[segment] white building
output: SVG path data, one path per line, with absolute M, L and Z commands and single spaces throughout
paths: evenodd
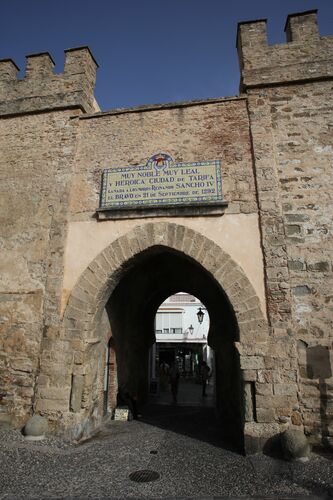
M 208 346 L 207 341 L 209 326 L 209 315 L 204 305 L 195 297 L 190 294 L 181 292 L 171 296 L 161 304 L 156 314 L 155 325 L 156 344 L 152 347 L 151 354 L 151 381 L 158 380 L 159 367 L 163 361 L 170 365 L 176 360 L 183 377 L 195 377 L 200 364 L 204 359 L 213 369 L 213 351 Z M 199 309 L 203 314 L 202 322 L 199 322 L 198 315 Z
M 209 315 L 203 304 L 194 296 L 187 293 L 179 293 L 169 297 L 167 300 L 162 303 L 156 314 L 155 326 L 156 342 L 159 344 L 164 342 L 179 343 L 193 343 L 206 344 L 209 327 Z M 199 323 L 197 315 L 200 308 L 204 314 L 202 323 Z

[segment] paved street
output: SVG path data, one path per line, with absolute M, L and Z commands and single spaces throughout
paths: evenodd
M 1 448 L 0 453 L 1 474 L 0 499 L 39 498 L 210 498 L 228 497 L 284 498 L 331 498 L 333 494 L 333 456 L 313 455 L 309 463 L 290 463 L 262 455 L 244 457 L 227 448 L 219 434 L 219 429 L 214 418 L 214 409 L 208 404 L 199 407 L 199 399 L 193 401 L 193 405 L 186 401 L 177 405 L 167 404 L 168 395 L 163 395 L 164 405 L 152 404 L 144 409 L 141 420 L 129 422 L 109 422 L 97 436 L 81 445 L 71 445 L 60 440 L 50 439 L 40 442 L 26 442 L 20 432 L 0 429 Z M 159 478 L 151 482 L 140 483 L 130 480 L 129 475 L 138 470 L 150 470 L 158 473 Z

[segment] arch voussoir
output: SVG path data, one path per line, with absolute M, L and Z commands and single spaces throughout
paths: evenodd
M 202 266 L 203 264 L 203 262 L 207 254 L 210 250 L 211 246 L 211 244 L 210 240 L 206 239 L 205 238 L 203 244 L 201 247 L 200 251 L 197 256 L 197 260 Z
M 68 305 L 71 306 L 79 311 L 84 312 L 88 310 L 92 305 L 81 299 L 76 297 L 75 294 L 77 292 L 77 288 L 74 293 L 71 296 L 69 300 Z
M 182 245 L 181 251 L 190 256 L 191 256 L 191 250 L 193 241 L 195 238 L 195 231 L 194 231 L 190 228 L 186 227 L 185 230 Z
M 115 254 L 113 247 L 111 245 L 107 247 L 102 251 L 104 258 L 105 258 L 109 265 L 109 272 L 112 273 L 116 271 L 119 267 L 120 263 L 116 261 Z
M 206 254 L 203 259 L 202 263 L 203 267 L 213 275 L 215 276 L 216 272 L 220 267 L 221 261 L 223 258 L 223 253 L 220 248 L 219 246 L 214 243 L 213 243 L 210 249 Z
M 77 287 L 84 290 L 91 295 L 91 296 L 96 297 L 98 293 L 98 290 L 97 283 L 93 284 L 91 282 L 88 278 L 86 273 L 84 273 L 79 279 L 77 283 Z
M 222 287 L 226 290 L 228 290 L 231 285 L 238 282 L 243 278 L 244 274 L 240 267 L 239 266 L 235 266 L 231 268 L 229 272 L 226 271 L 221 280 Z
M 154 225 L 154 238 L 155 245 L 169 246 L 168 235 L 167 227 L 168 223 L 164 222 L 159 222 L 155 224 Z
M 97 263 L 99 266 L 103 271 L 106 276 L 110 275 L 110 264 L 105 255 L 103 251 L 98 255 L 97 259 Z
M 100 255 L 98 255 L 88 266 L 89 268 L 99 280 L 101 282 L 103 282 L 104 278 L 107 276 L 107 272 L 101 267 L 100 260 Z
M 87 304 L 93 304 L 94 301 L 96 297 L 95 295 L 85 288 L 81 286 L 77 286 L 73 292 L 72 297 L 74 297 L 82 301 Z
M 118 239 L 120 250 L 121 248 L 122 254 L 122 259 L 126 260 L 125 261 L 131 258 L 135 253 L 134 254 L 133 249 L 130 245 L 127 235 L 123 235 Z
M 140 253 L 141 251 L 140 245 L 136 235 L 132 231 L 131 233 L 126 235 L 128 245 L 131 251 L 131 255 L 134 256 Z
M 122 266 L 127 259 L 121 246 L 118 237 L 118 239 L 113 242 L 112 246 L 113 254 L 113 258 L 115 262 L 118 266 Z
M 98 268 L 94 265 L 94 261 L 89 264 L 82 276 L 82 278 L 84 278 L 92 284 L 95 288 L 99 289 L 101 284 L 103 281 L 103 276 L 98 272 Z
M 176 237 L 176 224 L 174 223 L 169 223 L 167 228 L 168 238 L 167 240 L 170 247 L 170 248 L 174 248 L 175 241 Z
M 198 262 L 198 255 L 199 255 L 204 244 L 205 240 L 204 236 L 193 231 L 193 237 L 192 242 L 190 246 L 185 252 L 187 254 L 192 258 Z
M 183 247 L 185 231 L 185 227 L 181 225 L 177 225 L 176 227 L 174 245 L 174 249 L 181 251 L 182 251 Z
M 143 226 L 139 226 L 135 228 L 133 230 L 139 245 L 141 251 L 145 250 L 151 246 L 151 241 L 153 241 L 152 234 L 153 236 L 153 230 L 152 223 L 148 223 Z

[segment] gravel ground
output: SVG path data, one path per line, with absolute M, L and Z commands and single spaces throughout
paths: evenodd
M 214 426 L 206 427 L 208 432 L 204 434 L 201 424 L 196 432 L 194 426 L 184 433 L 185 422 L 189 422 L 189 414 L 196 413 L 196 420 L 200 420 L 200 410 L 188 408 L 180 414 L 170 412 L 164 419 L 159 416 L 132 422 L 111 422 L 94 438 L 79 445 L 74 445 L 55 438 L 50 438 L 37 442 L 26 441 L 20 432 L 8 429 L 0 429 L 0 499 L 65 498 L 81 499 L 88 498 L 233 498 L 277 498 L 281 499 L 298 498 L 333 498 L 333 456 L 313 455 L 308 463 L 287 462 L 262 455 L 245 457 L 216 444 L 214 437 Z M 131 472 L 148 469 L 158 472 L 161 477 L 153 482 L 139 483 L 129 480 Z

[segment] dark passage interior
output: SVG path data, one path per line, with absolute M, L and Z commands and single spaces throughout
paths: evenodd
M 239 362 L 234 342 L 238 340 L 238 328 L 232 307 L 223 290 L 211 274 L 196 262 L 182 253 L 162 246 L 155 246 L 141 253 L 129 261 L 120 278 L 119 283 L 111 295 L 106 307 L 110 322 L 117 362 L 118 387 L 126 386 L 131 393 L 136 394 L 141 407 L 148 402 L 149 386 L 149 351 L 155 340 L 154 322 L 157 309 L 166 298 L 180 290 L 195 295 L 207 308 L 210 319 L 210 326 L 208 334 L 208 344 L 215 352 L 215 403 L 214 416 L 217 417 L 224 435 L 236 445 L 242 448 L 243 432 L 243 409 Z M 185 413 L 185 420 L 194 422 L 196 417 L 189 412 Z

